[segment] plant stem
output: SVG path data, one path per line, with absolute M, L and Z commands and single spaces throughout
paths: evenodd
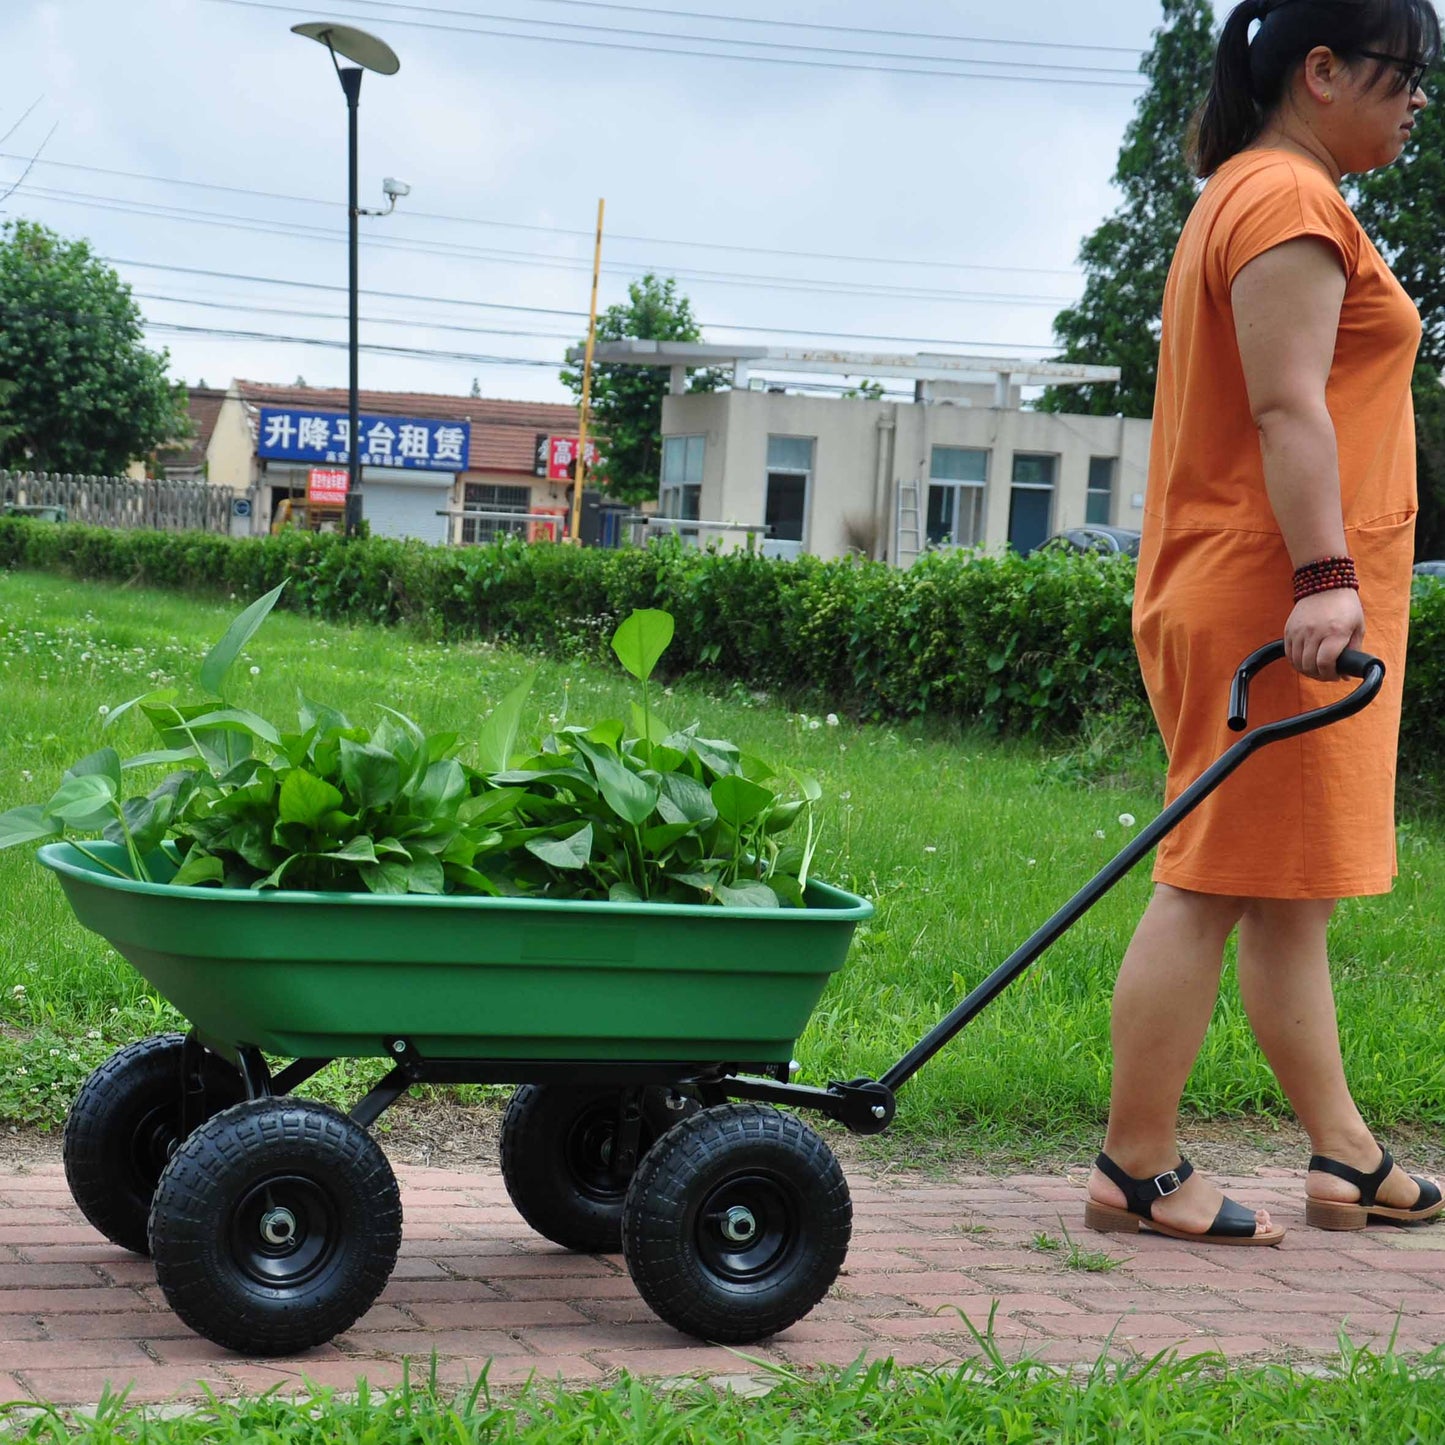
M 172 710 L 176 715 L 179 725 L 188 738 L 198 758 L 206 767 L 213 780 L 218 775 L 207 759 L 187 721 L 175 705 L 171 704 Z
M 640 825 L 635 825 L 633 830 L 637 848 L 638 870 L 638 890 L 644 900 L 648 900 L 650 896 Z
M 75 839 L 69 839 L 70 844 L 77 851 L 100 867 L 120 878 L 130 881 L 139 881 L 132 875 L 126 873 L 90 851 Z
M 134 872 L 134 877 L 138 880 L 148 882 L 152 881 L 136 846 L 133 835 L 126 822 L 123 808 L 118 801 L 113 800 L 115 811 Z

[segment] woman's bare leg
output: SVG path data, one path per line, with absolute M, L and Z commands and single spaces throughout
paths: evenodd
M 1110 1118 L 1104 1152 L 1132 1177 L 1150 1178 L 1178 1164 L 1177 1117 L 1182 1093 L 1203 1041 L 1217 998 L 1224 946 L 1244 908 L 1244 900 L 1197 893 L 1159 885 L 1125 955 L 1116 986 L 1111 1033 L 1114 1057 Z M 1153 1206 L 1155 1219 L 1201 1235 L 1213 1224 L 1223 1197 L 1218 1189 L 1196 1173 L 1176 1192 Z M 1089 1183 L 1089 1195 L 1100 1203 L 1123 1206 L 1123 1195 L 1113 1183 L 1095 1169 Z M 1267 1212 L 1257 1214 L 1262 1233 L 1271 1228 Z
M 1259 1044 L 1310 1139 L 1313 1151 L 1370 1173 L 1380 1165 L 1381 1153 L 1351 1094 L 1343 1067 L 1327 948 L 1328 923 L 1335 905 L 1332 901 L 1292 900 L 1249 900 L 1239 923 L 1238 967 L 1241 996 Z M 1327 1174 L 1311 1173 L 1306 1188 L 1315 1199 L 1356 1202 L 1360 1192 L 1350 1183 Z M 1380 1203 L 1409 1209 L 1419 1197 L 1418 1187 L 1398 1166 L 1379 1192 Z

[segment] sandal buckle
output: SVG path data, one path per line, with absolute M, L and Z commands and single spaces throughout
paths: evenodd
M 1171 1170 L 1154 1177 L 1152 1182 L 1160 1197 L 1168 1197 L 1182 1188 L 1182 1182 L 1175 1170 Z

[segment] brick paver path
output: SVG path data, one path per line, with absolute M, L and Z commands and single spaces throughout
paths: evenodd
M 1233 1359 L 1332 1355 L 1342 1326 L 1356 1342 L 1382 1345 L 1396 1329 L 1401 1350 L 1424 1350 L 1445 1341 L 1445 1228 L 1328 1235 L 1303 1226 L 1300 1177 L 1279 1171 L 1233 1184 L 1250 1206 L 1265 1205 L 1292 1230 L 1279 1251 L 1198 1246 L 1142 1237 L 1111 1241 L 1083 1230 L 1079 1183 L 1052 1177 L 976 1178 L 941 1184 L 913 1177 L 879 1177 L 854 1169 L 855 1237 L 845 1276 L 805 1322 L 743 1355 L 795 1365 L 891 1355 L 903 1363 L 941 1366 L 976 1352 L 958 1309 L 982 1327 L 997 1300 L 995 1335 L 1010 1356 L 1027 1352 L 1054 1363 L 1093 1361 L 1103 1351 L 1222 1350 Z M 747 1357 L 682 1337 L 656 1320 L 637 1297 L 620 1259 L 568 1255 L 530 1233 L 512 1208 L 496 1175 L 401 1167 L 406 1233 L 396 1274 L 375 1308 L 347 1335 L 300 1358 L 250 1362 L 225 1353 L 188 1331 L 163 1304 L 151 1264 L 103 1241 L 77 1214 L 57 1165 L 0 1176 L 0 1396 L 85 1404 L 98 1400 L 105 1385 L 131 1387 L 136 1402 L 197 1395 L 201 1381 L 225 1397 L 313 1381 L 349 1389 L 360 1374 L 378 1386 L 396 1383 L 408 1354 L 427 1368 L 432 1350 L 447 1383 L 474 1378 L 487 1359 L 493 1384 L 519 1383 L 531 1375 L 594 1383 L 625 1369 L 640 1375 L 735 1377 L 762 1373 Z M 1062 1238 L 1061 1223 L 1081 1249 L 1104 1250 L 1124 1263 L 1108 1273 L 1068 1268 L 1066 1252 L 1032 1248 L 1038 1231 Z

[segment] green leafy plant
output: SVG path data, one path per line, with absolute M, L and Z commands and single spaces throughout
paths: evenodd
M 561 729 L 519 757 L 517 744 L 531 679 L 514 689 L 491 713 L 466 763 L 456 733 L 428 734 L 414 721 L 382 703 L 375 727 L 360 726 L 337 709 L 302 698 L 295 725 L 288 730 L 226 700 L 226 685 L 235 662 L 282 595 L 283 583 L 245 609 L 206 656 L 197 675 L 209 701 L 178 703 L 172 689 L 143 694 L 108 712 L 106 728 L 135 709 L 152 724 L 161 747 L 124 759 L 109 746 L 74 764 L 49 802 L 0 814 L 0 846 L 65 839 L 101 867 L 121 876 L 191 886 L 412 894 L 461 893 L 716 903 L 728 907 L 802 906 L 817 836 L 813 814 L 822 792 L 812 779 L 796 777 L 797 799 L 772 767 L 723 741 L 665 728 L 652 711 L 649 681 L 674 635 L 672 616 L 654 609 L 635 612 L 615 631 L 612 648 L 643 689 L 630 729 L 617 720 Z M 123 799 L 127 775 L 161 767 L 172 770 L 143 796 Z M 128 871 L 81 841 L 96 832 L 125 848 Z M 784 836 L 805 820 L 801 843 Z

